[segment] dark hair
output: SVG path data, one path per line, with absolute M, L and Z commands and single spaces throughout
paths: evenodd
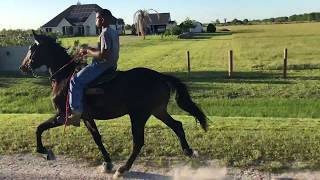
M 107 9 L 102 9 L 97 12 L 98 13 L 102 16 L 105 17 L 113 17 L 112 13 Z

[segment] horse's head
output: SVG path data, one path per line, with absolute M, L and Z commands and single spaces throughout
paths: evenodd
M 34 70 L 39 68 L 44 65 L 48 67 L 50 70 L 60 68 L 55 66 L 60 66 L 67 62 L 67 58 L 69 61 L 69 57 L 65 51 L 66 50 L 57 44 L 55 39 L 49 36 L 44 35 L 40 35 L 36 34 L 33 30 L 33 34 L 35 41 L 35 43 L 31 46 L 30 46 L 26 55 L 22 62 L 20 68 L 22 72 L 27 73 L 34 72 Z M 63 61 L 64 62 L 59 62 L 59 61 Z

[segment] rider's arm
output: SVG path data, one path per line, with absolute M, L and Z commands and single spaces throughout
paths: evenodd
M 93 49 L 89 49 L 85 50 L 88 52 L 86 54 L 89 56 L 93 57 L 97 59 L 105 59 L 102 57 L 106 57 L 109 52 L 110 54 L 110 50 L 109 48 L 100 50 L 99 49 L 95 49 L 91 48 Z
M 82 53 L 84 55 L 90 56 L 93 57 L 98 60 L 104 60 L 104 57 L 106 57 L 111 53 L 112 43 L 112 38 L 106 33 L 105 33 L 101 36 L 100 37 L 100 45 L 101 49 L 89 48 L 83 50 Z

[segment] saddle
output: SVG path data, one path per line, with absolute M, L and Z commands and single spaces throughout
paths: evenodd
M 104 89 L 97 87 L 108 83 L 115 79 L 120 72 L 121 71 L 115 71 L 112 69 L 108 70 L 107 70 L 100 75 L 99 77 L 94 80 L 89 84 L 88 88 L 85 89 L 85 94 L 88 95 L 95 95 L 104 94 Z

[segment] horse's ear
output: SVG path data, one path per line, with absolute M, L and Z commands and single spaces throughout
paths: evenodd
M 34 37 L 37 36 L 36 32 L 33 30 L 32 29 L 32 33 Z
M 32 29 L 32 33 L 34 37 L 36 45 L 37 43 L 37 46 L 40 42 L 40 39 L 38 34 L 35 34 L 37 33 L 33 30 Z

